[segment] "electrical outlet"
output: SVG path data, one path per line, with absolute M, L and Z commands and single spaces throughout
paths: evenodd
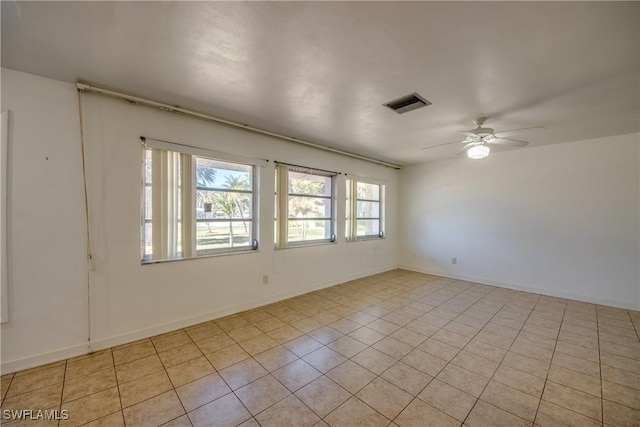
M 263 283 L 263 285 L 265 285 L 269 284 L 269 276 L 268 274 L 264 274 L 262 279 Z
M 455 265 L 456 263 L 457 265 L 457 257 L 453 257 L 451 263 Z

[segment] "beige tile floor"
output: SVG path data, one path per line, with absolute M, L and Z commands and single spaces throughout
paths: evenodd
M 398 270 L 343 284 L 231 316 L 115 348 L 1 377 L 2 409 L 42 409 L 67 410 L 71 419 L 59 422 L 60 426 L 297 426 L 510 426 L 640 426 L 640 313 Z M 46 426 L 59 423 L 38 421 L 31 424 Z M 13 420 L 8 426 L 25 425 Z

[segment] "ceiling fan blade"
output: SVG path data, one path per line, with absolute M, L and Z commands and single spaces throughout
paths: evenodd
M 422 147 L 423 150 L 442 146 L 450 145 L 454 144 L 458 144 L 466 142 L 467 141 L 455 141 L 457 142 L 453 142 L 438 144 L 434 145 L 425 147 Z
M 530 132 L 537 131 L 546 130 L 546 128 L 542 126 L 534 126 L 536 127 L 531 127 L 516 129 L 500 132 L 494 135 L 498 138 L 502 138 L 504 136 L 513 135 L 525 132 Z
M 527 141 L 524 141 L 507 138 L 499 137 L 494 138 L 489 144 L 494 145 L 506 146 L 515 147 L 523 147 L 529 144 Z

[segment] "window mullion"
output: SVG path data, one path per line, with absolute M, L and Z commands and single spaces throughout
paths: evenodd
M 346 220 L 345 225 L 345 236 L 347 241 L 351 241 L 351 228 L 352 230 L 351 224 L 353 220 L 352 217 L 351 201 L 352 197 L 352 190 L 351 186 L 352 180 L 346 178 L 345 185 L 346 192 L 345 197 L 345 216 Z
M 385 214 L 384 209 L 386 205 L 386 199 L 385 201 L 386 196 L 385 192 L 386 190 L 385 186 L 381 185 L 379 187 L 379 201 L 378 210 L 379 232 L 382 233 L 381 236 L 382 237 L 385 235 L 386 231 L 384 228 L 385 220 Z
M 329 233 L 331 242 L 335 242 L 337 239 L 337 223 L 336 225 L 337 211 L 336 195 L 337 189 L 337 179 L 334 177 L 332 177 L 331 182 L 331 195 L 329 213 L 330 211 L 330 229 Z
M 357 188 L 358 190 L 357 180 L 353 180 L 352 183 L 353 186 L 352 191 L 353 196 L 352 201 L 353 222 L 352 225 L 352 235 L 354 240 L 357 239 L 357 234 L 358 226 L 357 219 L 358 195 Z
M 141 220 L 141 260 L 143 261 L 147 259 L 147 250 L 146 246 L 147 234 L 146 226 L 147 222 L 147 214 L 146 210 L 147 204 L 147 168 L 147 152 L 145 147 L 141 145 L 141 155 L 142 159 L 141 168 L 142 173 L 141 176 L 141 196 L 140 200 Z
M 350 240 L 355 240 L 357 237 L 357 180 L 350 180 L 350 196 L 351 194 L 350 203 Z
M 277 192 L 279 196 L 277 201 L 278 205 L 278 247 L 283 248 L 287 246 L 288 238 L 288 218 L 289 214 L 288 209 L 289 189 L 288 180 L 288 169 L 286 166 L 278 165 L 277 168 L 278 177 L 277 182 L 278 185 Z
M 195 165 L 194 156 L 183 153 L 180 155 L 182 164 L 181 171 L 181 181 L 182 185 L 181 198 L 182 221 L 180 225 L 182 238 L 181 247 L 183 257 L 191 257 L 195 255 L 195 178 Z
M 152 234 L 153 238 L 152 242 L 153 254 L 154 259 L 167 259 L 167 246 L 166 242 L 167 236 L 166 230 L 167 226 L 166 211 L 166 177 L 164 171 L 166 169 L 167 151 L 152 149 L 152 212 Z
M 179 183 L 179 172 L 180 153 L 169 152 L 167 162 L 167 237 L 167 254 L 169 258 L 178 258 L 178 219 L 180 213 L 178 209 L 179 203 L 178 193 Z

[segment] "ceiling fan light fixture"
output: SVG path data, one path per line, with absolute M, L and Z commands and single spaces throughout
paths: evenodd
M 495 135 L 491 134 L 492 135 L 488 135 L 484 137 L 483 138 L 483 142 L 490 143 L 496 140 L 497 138 L 496 139 Z
M 471 159 L 481 159 L 485 158 L 489 155 L 490 151 L 489 147 L 485 145 L 475 145 L 467 150 L 467 156 Z

